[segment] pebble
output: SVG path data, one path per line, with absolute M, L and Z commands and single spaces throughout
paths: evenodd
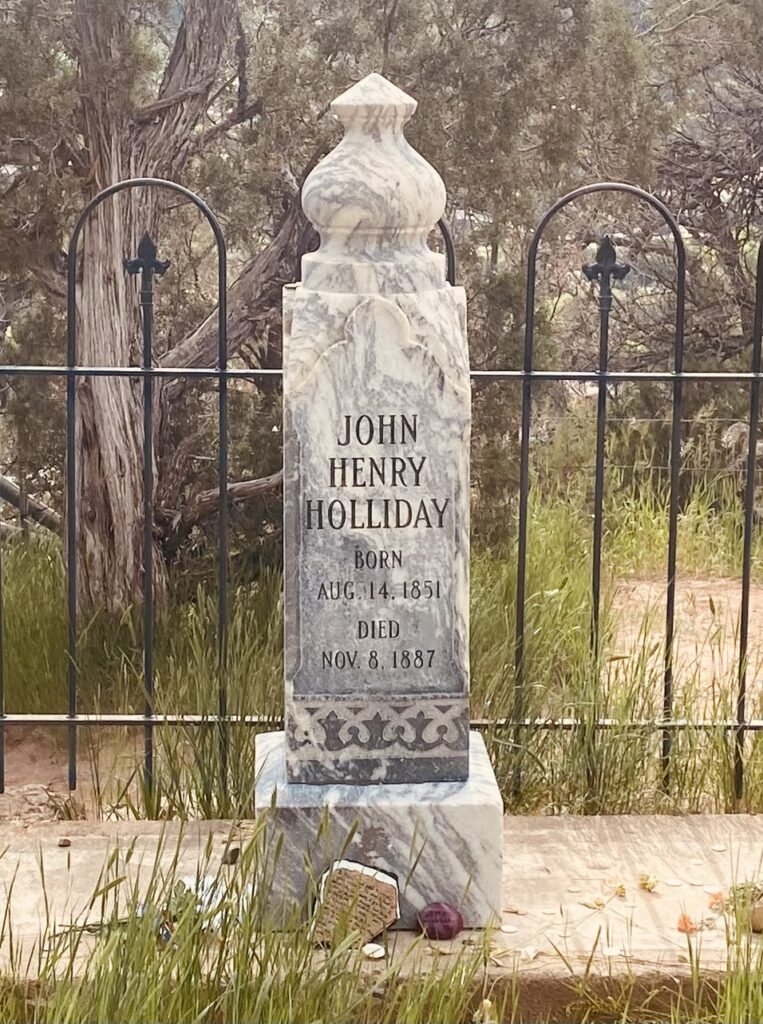
M 582 891 L 580 887 L 574 886 L 569 886 L 567 889 L 568 892 L 573 893 L 579 893 Z
M 384 946 L 376 943 L 367 943 L 360 948 L 362 953 L 367 959 L 376 960 L 380 960 L 386 958 L 386 950 Z
M 502 933 L 507 934 L 514 934 L 518 932 L 518 928 L 516 926 L 509 924 L 503 924 L 500 929 Z
M 71 846 L 71 839 L 63 837 L 58 840 L 58 846 L 62 848 L 67 848 Z
M 454 938 L 463 928 L 463 919 L 461 913 L 453 906 L 445 902 L 438 901 L 429 904 L 420 911 L 417 916 L 418 922 L 422 932 L 427 938 L 434 940 L 445 940 Z
M 715 852 L 725 852 L 728 848 L 722 844 L 716 844 L 710 848 Z
M 665 882 L 666 885 L 674 887 L 679 887 L 683 885 L 683 883 L 681 880 L 673 878 L 674 879 L 666 879 Z
M 222 864 L 226 866 L 232 866 L 236 864 L 239 858 L 240 852 L 240 847 L 236 846 L 227 848 L 222 858 Z
M 763 932 L 763 902 L 759 901 L 754 903 L 750 909 L 750 925 L 753 932 L 758 933 Z

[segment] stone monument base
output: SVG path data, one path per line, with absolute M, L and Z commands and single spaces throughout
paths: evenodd
M 284 732 L 261 734 L 256 739 L 255 814 L 268 813 L 267 838 L 269 851 L 275 851 L 281 834 L 284 840 L 269 875 L 274 911 L 281 905 L 287 913 L 300 903 L 307 910 L 315 894 L 318 880 L 335 859 L 353 860 L 395 875 L 399 882 L 401 917 L 396 928 L 416 928 L 416 913 L 429 903 L 442 900 L 460 909 L 466 928 L 480 928 L 501 922 L 503 803 L 482 736 L 470 732 L 470 775 L 466 782 L 369 785 L 321 785 L 291 784 L 286 780 Z

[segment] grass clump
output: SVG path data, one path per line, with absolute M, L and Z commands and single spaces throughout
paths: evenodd
M 471 581 L 471 707 L 474 720 L 517 720 L 514 727 L 486 728 L 486 735 L 506 804 L 512 811 L 596 813 L 666 812 L 763 808 L 763 772 L 759 758 L 749 758 L 744 803 L 740 806 L 734 791 L 733 737 L 725 729 L 687 729 L 672 736 L 670 775 L 666 774 L 659 727 L 664 676 L 663 591 L 644 609 L 623 642 L 621 589 L 628 574 L 664 572 L 668 496 L 657 488 L 608 490 L 597 644 L 592 644 L 591 542 L 590 496 L 573 482 L 566 490 L 531 491 L 522 674 L 516 674 L 516 546 L 473 551 Z M 251 814 L 255 727 L 232 724 L 224 730 L 212 723 L 155 730 L 157 761 L 153 790 L 141 788 L 141 731 L 79 732 L 99 773 L 96 789 L 107 812 L 121 816 L 219 817 Z M 3 548 L 5 709 L 10 712 L 67 711 L 65 583 L 61 552 L 53 540 L 9 544 Z M 259 717 L 276 727 L 283 710 L 282 583 L 278 570 L 263 570 L 257 578 L 231 587 L 226 708 L 234 715 Z M 154 707 L 158 713 L 186 713 L 212 718 L 218 711 L 217 600 L 214 584 L 201 582 L 189 598 L 168 601 L 156 618 Z M 78 652 L 79 707 L 82 712 L 142 712 L 145 699 L 140 615 L 132 608 L 116 621 L 97 613 L 81 622 Z M 741 504 L 733 487 L 696 487 L 683 505 L 679 526 L 679 563 L 704 574 L 737 572 L 741 547 Z M 708 632 L 693 657 L 674 660 L 674 718 L 724 720 L 736 714 L 737 669 L 723 655 L 735 640 L 711 603 Z M 110 748 L 133 749 L 132 768 L 110 773 L 104 765 Z M 535 723 L 546 719 L 575 721 L 577 726 L 550 730 Z M 751 658 L 747 675 L 753 684 L 759 667 Z M 746 738 L 747 751 L 757 751 L 758 735 Z M 759 572 L 760 551 L 757 537 L 752 568 Z M 757 698 L 752 692 L 747 714 L 755 715 Z
M 380 964 L 364 959 L 358 934 L 345 930 L 327 950 L 314 947 L 307 924 L 296 908 L 274 906 L 270 891 L 278 863 L 261 828 L 243 847 L 235 872 L 211 866 L 216 859 L 209 841 L 194 876 L 180 877 L 181 834 L 174 849 L 163 839 L 153 863 L 141 862 L 135 845 L 113 852 L 105 863 L 88 905 L 71 925 L 48 922 L 33 959 L 34 985 L 27 982 L 31 954 L 17 945 L 12 972 L 4 981 L 4 998 L 0 1000 L 0 1021 L 43 1022 L 202 1022 L 256 1021 L 262 1024 L 318 1021 L 381 1024 L 403 1021 L 413 1024 L 434 1020 L 456 1024 L 471 1020 L 474 1006 L 493 995 L 485 950 L 480 946 L 464 948 L 444 962 L 428 955 L 424 941 Z M 274 929 L 272 921 L 285 915 L 289 928 Z M 383 939 L 390 949 L 395 941 L 390 933 Z M 504 1007 L 498 1003 L 496 1010 L 503 1020 Z

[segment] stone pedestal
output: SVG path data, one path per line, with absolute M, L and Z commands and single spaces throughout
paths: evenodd
M 257 739 L 256 807 L 268 810 L 268 847 L 273 852 L 282 834 L 283 844 L 277 862 L 271 866 L 272 902 L 276 914 L 282 905 L 289 911 L 297 903 L 309 907 L 321 874 L 338 858 L 357 861 L 397 876 L 400 888 L 401 917 L 397 928 L 416 928 L 416 914 L 428 903 L 442 900 L 459 908 L 468 929 L 501 922 L 502 801 L 481 735 L 469 733 L 470 773 L 466 782 L 368 785 L 308 785 L 287 782 L 283 732 L 261 734 Z

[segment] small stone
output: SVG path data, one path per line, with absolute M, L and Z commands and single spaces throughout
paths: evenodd
M 753 903 L 750 909 L 750 926 L 753 932 L 758 933 L 763 932 L 763 901 L 758 901 Z
M 222 858 L 222 864 L 225 866 L 234 866 L 238 861 L 240 854 L 240 847 L 236 846 L 232 846 L 226 850 Z
M 509 924 L 504 924 L 500 926 L 500 931 L 505 934 L 514 934 L 518 932 L 518 928 L 516 926 Z
M 665 884 L 672 887 L 679 887 L 683 885 L 683 883 L 681 880 L 673 878 L 674 879 L 669 879 L 665 880 Z
M 722 844 L 716 844 L 711 846 L 711 850 L 715 852 L 725 852 L 728 848 Z
M 71 846 L 71 839 L 63 837 L 59 839 L 57 846 L 63 848 L 67 848 Z
M 366 943 L 361 950 L 362 954 L 368 959 L 375 960 L 380 960 L 386 958 L 386 950 L 384 946 L 376 943 Z
M 428 938 L 434 940 L 446 940 L 454 938 L 463 928 L 463 919 L 461 913 L 453 906 L 445 902 L 434 902 L 429 904 L 419 912 L 417 916 L 419 925 L 423 934 Z

